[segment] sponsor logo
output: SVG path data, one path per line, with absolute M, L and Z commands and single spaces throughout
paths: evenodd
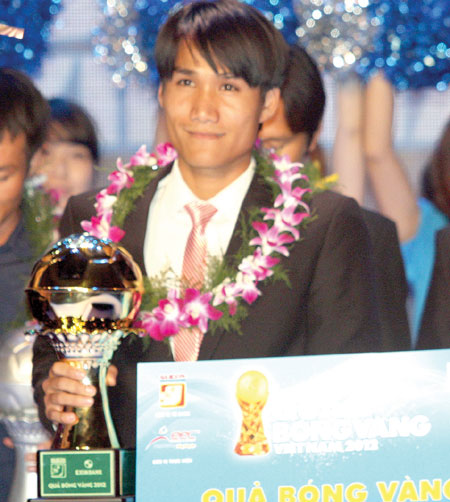
M 162 408 L 178 408 L 186 406 L 186 387 L 185 376 L 180 374 L 181 375 L 169 375 L 160 377 L 159 406 Z
M 65 458 L 50 458 L 50 477 L 53 478 L 59 479 L 66 478 L 67 476 L 67 463 Z

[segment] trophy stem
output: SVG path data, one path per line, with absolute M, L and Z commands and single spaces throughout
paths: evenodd
M 65 411 L 74 411 L 78 418 L 78 422 L 70 425 L 59 424 L 52 445 L 51 449 L 77 449 L 108 448 L 112 447 L 112 442 L 110 439 L 103 409 L 102 398 L 99 382 L 99 364 L 91 364 L 90 360 L 64 359 L 71 366 L 84 369 L 87 373 L 83 383 L 87 385 L 92 385 L 97 388 L 97 392 L 94 398 L 94 404 L 90 407 L 81 407 L 75 408 L 69 407 L 65 407 Z

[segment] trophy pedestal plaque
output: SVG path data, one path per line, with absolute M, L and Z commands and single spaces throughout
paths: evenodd
M 114 500 L 118 497 L 130 496 L 134 494 L 135 486 L 135 450 L 115 449 L 68 450 L 43 450 L 38 452 L 38 461 L 39 483 L 38 492 L 40 497 L 46 500 L 62 499 L 67 500 L 96 497 L 102 500 Z

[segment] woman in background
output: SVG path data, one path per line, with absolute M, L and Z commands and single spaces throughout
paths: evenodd
M 370 89 L 371 123 L 377 129 L 376 134 L 366 136 L 367 160 L 367 171 L 381 212 L 396 222 L 400 240 L 407 278 L 414 302 L 412 321 L 412 331 L 415 343 L 420 324 L 432 274 L 435 255 L 435 234 L 450 222 L 450 119 L 447 123 L 428 164 L 424 171 L 421 196 L 417 199 L 406 174 L 394 151 L 392 144 L 391 131 L 393 100 L 392 87 L 381 77 Z
M 432 272 L 435 249 L 435 233 L 448 223 L 449 173 L 448 161 L 433 161 L 433 172 L 441 172 L 433 178 L 433 188 L 424 192 L 425 196 L 417 199 L 410 185 L 407 175 L 394 150 L 392 140 L 392 125 L 395 90 L 435 88 L 441 92 L 448 88 L 449 80 L 446 35 L 446 23 L 450 14 L 450 3 L 446 0 L 430 0 L 423 2 L 388 0 L 342 1 L 334 0 L 319 3 L 314 0 L 294 0 L 301 25 L 298 31 L 299 36 L 321 65 L 337 83 L 337 128 L 333 151 L 333 170 L 339 174 L 338 190 L 364 204 L 366 176 L 370 180 L 379 210 L 396 223 L 412 301 L 411 320 L 412 344 L 414 348 Z M 449 139 L 444 136 L 441 143 L 441 152 L 448 151 Z
M 43 176 L 43 187 L 50 192 L 56 202 L 56 214 L 62 214 L 68 199 L 72 196 L 89 190 L 94 184 L 95 173 L 94 166 L 98 163 L 99 157 L 97 134 L 93 121 L 87 113 L 78 105 L 64 99 L 57 98 L 49 101 L 51 109 L 51 121 L 47 140 L 34 156 L 31 165 L 31 176 Z

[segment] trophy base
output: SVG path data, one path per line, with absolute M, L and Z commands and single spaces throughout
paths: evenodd
M 54 502 L 61 500 L 68 501 L 88 498 L 92 502 L 92 500 L 110 501 L 133 500 L 135 489 L 135 450 L 115 449 L 102 449 L 76 450 L 65 449 L 61 450 L 42 450 L 38 452 L 38 501 L 50 500 Z

